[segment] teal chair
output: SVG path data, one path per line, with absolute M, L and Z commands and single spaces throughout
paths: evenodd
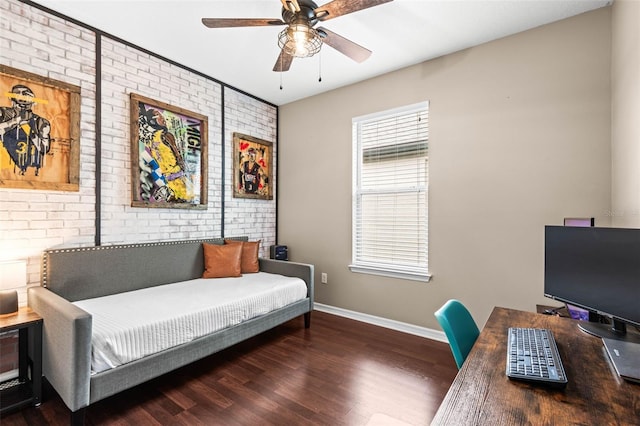
M 477 338 L 479 334 L 479 330 L 473 318 L 465 306 L 459 300 L 451 299 L 435 312 L 435 316 L 445 333 L 458 368 L 460 369 Z

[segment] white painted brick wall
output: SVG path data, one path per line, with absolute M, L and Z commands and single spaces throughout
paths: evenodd
M 38 75 L 81 86 L 80 190 L 76 192 L 8 189 L 0 188 L 0 259 L 27 259 L 28 285 L 38 285 L 40 280 L 40 258 L 42 250 L 57 246 L 89 245 L 93 243 L 95 231 L 95 136 L 94 132 L 95 112 L 95 52 L 93 42 L 93 33 L 75 25 L 44 13 L 20 2 L 2 0 L 0 4 L 0 63 Z M 26 304 L 26 290 L 21 290 L 19 303 Z M 0 98 L 0 103 L 4 106 L 8 105 L 6 98 Z M 55 46 L 70 46 L 62 48 Z
M 233 156 L 233 133 L 237 132 L 265 140 L 273 143 L 273 156 L 274 160 L 272 181 L 273 189 L 273 200 L 246 199 L 233 197 L 233 161 L 227 160 L 225 164 L 225 178 L 227 183 L 225 190 L 225 236 L 248 235 L 251 240 L 261 240 L 261 256 L 269 258 L 269 246 L 275 243 L 276 211 L 276 171 L 277 145 L 276 141 L 277 133 L 277 109 L 271 106 L 230 88 L 225 88 L 225 144 L 226 158 L 230 160 Z
M 277 109 L 232 89 L 225 88 L 225 171 L 221 171 L 222 159 L 222 128 L 221 85 L 206 78 L 119 42 L 102 38 L 102 107 L 101 242 L 105 244 L 213 237 L 221 236 L 223 173 L 225 181 L 225 236 L 247 235 L 253 240 L 262 239 L 262 255 L 268 258 L 268 246 L 275 243 L 276 205 L 275 200 L 233 199 L 232 194 L 232 133 L 239 132 L 274 142 L 274 158 L 277 151 Z M 95 70 L 95 33 L 15 0 L 0 0 L 0 63 L 81 87 L 80 188 L 79 192 L 0 189 L 0 259 L 28 259 L 28 284 L 39 285 L 40 255 L 44 249 L 60 246 L 92 246 L 95 240 L 96 199 Z M 130 137 L 129 96 L 132 92 L 208 116 L 209 133 L 208 210 L 131 208 Z M 22 291 L 21 304 L 27 300 Z M 274 189 L 276 175 L 274 163 Z
M 102 39 L 102 88 L 103 92 L 102 131 L 102 198 L 104 207 L 102 213 L 102 240 L 104 244 L 131 242 L 216 237 L 221 235 L 220 192 L 213 181 L 222 161 L 220 145 L 221 88 L 219 84 L 161 60 L 135 48 L 110 39 Z M 209 140 L 208 162 L 209 166 L 208 203 L 207 210 L 166 209 L 131 207 L 130 93 L 139 94 L 167 104 L 208 116 Z

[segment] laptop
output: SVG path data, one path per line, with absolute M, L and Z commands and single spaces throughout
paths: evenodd
M 606 338 L 602 339 L 608 355 L 611 360 L 616 371 L 620 377 L 626 380 L 640 383 L 640 343 L 634 343 L 626 341 Z

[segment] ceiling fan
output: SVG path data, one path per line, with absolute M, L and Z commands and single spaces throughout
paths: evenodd
M 201 23 L 210 28 L 248 27 L 257 26 L 288 26 L 278 34 L 278 42 L 281 52 L 274 66 L 273 71 L 280 72 L 288 71 L 290 67 L 294 57 L 309 57 L 319 52 L 322 44 L 326 44 L 357 62 L 361 62 L 365 60 L 371 55 L 371 51 L 323 27 L 313 28 L 317 23 L 368 8 L 389 2 L 394 0 L 333 0 L 319 7 L 311 0 L 282 0 L 282 19 L 244 18 L 203 18 Z

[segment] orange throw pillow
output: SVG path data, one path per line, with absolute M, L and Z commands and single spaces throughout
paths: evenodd
M 225 244 L 232 245 L 242 245 L 241 268 L 242 273 L 255 273 L 259 272 L 259 252 L 260 240 L 253 242 L 246 242 L 234 240 L 225 240 Z
M 241 276 L 241 268 L 242 246 L 238 245 L 220 245 L 203 243 L 204 255 L 204 269 L 203 278 L 212 278 L 235 277 Z

